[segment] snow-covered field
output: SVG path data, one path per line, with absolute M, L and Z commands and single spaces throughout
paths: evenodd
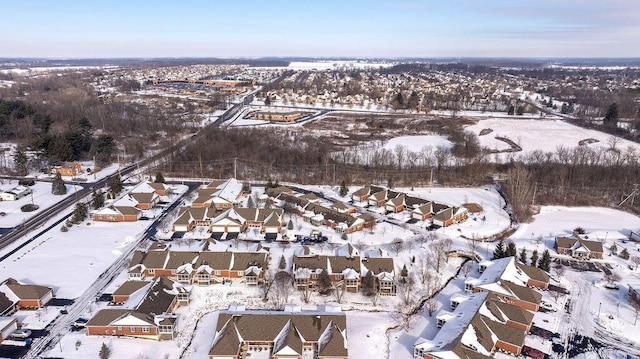
M 372 68 L 389 67 L 393 66 L 393 63 L 375 63 L 352 61 L 342 61 L 338 60 L 332 61 L 328 60 L 326 61 L 312 61 L 308 62 L 298 61 L 292 61 L 287 67 L 287 69 L 296 70 L 332 70 L 340 68 L 348 68 L 361 69 Z
M 38 182 L 33 186 L 29 187 L 33 192 L 33 203 L 39 206 L 38 210 L 31 212 L 22 212 L 20 208 L 25 205 L 32 203 L 32 195 L 28 195 L 15 201 L 0 201 L 0 211 L 6 214 L 0 217 L 0 228 L 11 228 L 21 223 L 60 201 L 60 200 L 69 196 L 73 196 L 75 192 L 81 190 L 81 186 L 66 185 L 67 191 L 66 195 L 53 195 L 51 192 L 52 184 L 48 182 Z M 18 180 L 4 180 L 0 181 L 0 191 L 6 191 L 10 190 L 18 185 Z
M 516 119 L 485 119 L 465 129 L 478 135 L 484 129 L 492 129 L 493 132 L 478 137 L 481 146 L 494 150 L 503 150 L 511 148 L 508 144 L 494 137 L 506 137 L 522 147 L 522 152 L 515 152 L 514 155 L 525 154 L 538 150 L 553 152 L 560 146 L 572 148 L 578 146 L 581 140 L 594 139 L 599 141 L 586 146 L 601 148 L 609 148 L 611 135 L 598 131 L 585 129 L 560 120 L 538 120 Z M 630 141 L 618 138 L 617 148 L 624 151 L 630 146 L 639 151 L 640 145 Z M 508 154 L 501 154 L 505 159 Z
M 419 152 L 425 147 L 437 148 L 438 147 L 450 148 L 454 145 L 448 140 L 446 136 L 432 135 L 424 135 L 420 136 L 404 136 L 392 138 L 383 147 L 389 150 L 394 150 L 398 145 L 406 147 L 408 151 L 415 152 Z
M 0 278 L 12 277 L 20 281 L 53 287 L 56 297 L 63 298 L 75 298 L 79 296 L 94 282 L 96 278 L 110 266 L 127 246 L 133 242 L 137 234 L 143 231 L 150 222 L 144 221 L 125 223 L 116 223 L 94 222 L 89 220 L 82 224 L 71 227 L 68 232 L 62 232 L 56 227 L 0 264 Z

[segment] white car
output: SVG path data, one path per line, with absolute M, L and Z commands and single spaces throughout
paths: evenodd
M 31 330 L 27 329 L 19 329 L 15 331 L 10 335 L 10 336 L 14 338 L 18 338 L 23 339 L 30 337 L 32 333 Z
M 551 304 L 543 301 L 542 303 L 541 301 L 540 307 L 545 309 L 546 310 L 555 312 L 556 310 Z

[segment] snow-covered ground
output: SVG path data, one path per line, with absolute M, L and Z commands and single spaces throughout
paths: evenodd
M 454 145 L 448 140 L 446 136 L 432 135 L 424 135 L 420 136 L 404 136 L 392 138 L 383 147 L 389 150 L 394 150 L 398 145 L 406 147 L 408 151 L 415 152 L 419 152 L 425 147 L 437 148 L 438 147 L 450 148 Z
M 32 193 L 15 201 L 0 201 L 0 212 L 4 212 L 4 215 L 0 215 L 0 228 L 11 228 L 21 223 L 34 216 L 63 199 L 69 196 L 73 196 L 75 192 L 82 189 L 80 186 L 66 185 L 67 191 L 66 195 L 55 195 L 51 194 L 52 186 L 51 182 L 36 182 L 35 186 L 30 186 Z M 10 190 L 18 185 L 18 180 L 0 180 L 0 191 L 6 191 Z M 32 200 L 39 207 L 36 211 L 30 212 L 22 212 L 20 208 L 27 204 L 31 204 Z
M 66 234 L 55 229 L 3 263 L 0 273 L 3 277 L 13 277 L 19 280 L 53 286 L 58 297 L 74 298 L 95 280 L 144 228 L 143 222 L 124 224 L 91 223 L 73 227 Z M 70 358 L 82 358 L 96 356 L 103 342 L 110 346 L 114 357 L 132 359 L 140 356 L 164 358 L 205 358 L 210 348 L 218 311 L 234 303 L 243 303 L 250 309 L 270 309 L 273 304 L 263 302 L 257 289 L 240 283 L 194 288 L 191 305 L 180 308 L 179 337 L 175 341 L 157 342 L 140 339 L 84 336 L 83 332 L 67 333 L 59 344 L 46 355 Z M 351 357 L 408 359 L 412 357 L 412 345 L 418 337 L 431 338 L 436 334 L 435 318 L 422 311 L 411 321 L 410 329 L 396 328 L 401 322 L 396 312 L 400 305 L 399 297 L 380 297 L 377 304 L 358 293 L 346 293 L 341 304 L 348 317 L 349 352 Z M 640 228 L 640 218 L 627 213 L 607 208 L 583 207 L 542 207 L 531 223 L 521 225 L 510 238 L 519 248 L 538 249 L 551 248 L 555 236 L 568 234 L 576 227 L 581 226 L 594 238 L 605 238 L 611 243 L 617 243 L 631 231 Z M 329 243 L 309 246 L 311 253 L 334 254 L 348 243 L 363 244 L 362 251 L 381 249 L 394 259 L 397 272 L 405 265 L 414 276 L 422 260 L 429 257 L 429 243 L 415 244 L 414 232 L 423 230 L 425 224 L 419 223 L 409 226 L 396 224 L 406 219 L 406 214 L 396 214 L 373 229 L 354 233 L 345 240 L 328 228 L 313 226 L 299 217 L 293 217 L 294 227 L 288 234 L 308 234 L 313 230 L 320 230 L 330 238 Z M 397 189 L 411 195 L 454 205 L 477 202 L 484 209 L 464 223 L 435 231 L 436 241 L 449 238 L 453 241 L 452 248 L 468 250 L 468 241 L 460 236 L 483 238 L 502 232 L 510 226 L 509 217 L 503 209 L 504 202 L 495 190 L 488 188 L 435 188 Z M 581 273 L 568 270 L 560 283 L 574 293 L 579 292 L 586 304 L 574 304 L 582 309 L 578 328 L 602 328 L 607 332 L 632 339 L 638 332 L 632 321 L 631 308 L 624 302 L 626 290 L 612 291 L 600 286 L 602 273 Z M 297 243 L 261 243 L 269 248 L 271 260 L 270 268 L 277 268 L 283 254 L 289 267 L 292 255 L 301 253 L 303 247 Z M 438 304 L 436 312 L 448 307 L 451 296 L 463 291 L 464 277 L 454 278 L 436 297 Z M 563 324 L 564 317 L 539 312 L 536 317 L 536 325 L 555 332 L 563 333 L 571 328 Z M 337 303 L 335 298 L 314 293 L 306 304 L 299 292 L 293 292 L 288 302 L 302 305 L 303 309 L 313 309 L 318 305 Z M 640 284 L 640 275 L 625 269 L 625 261 L 617 257 L 605 257 L 622 276 L 621 283 Z M 257 242 L 227 242 L 214 243 L 209 249 L 216 251 L 230 250 L 239 251 L 257 250 Z M 171 242 L 172 250 L 202 250 L 202 242 L 191 239 L 199 234 L 187 233 L 186 239 Z M 20 319 L 36 329 L 58 313 L 50 307 L 41 317 L 25 314 Z M 337 201 L 348 202 L 349 196 L 341 197 L 332 186 L 304 186 Z M 460 266 L 461 260 L 451 258 L 440 276 L 440 284 L 452 276 Z M 531 346 L 549 353 L 551 342 L 534 337 L 527 340 Z M 395 238 L 403 238 L 409 245 L 396 254 L 389 243 Z M 495 243 L 485 243 L 476 248 L 480 255 L 489 258 Z M 556 306 L 560 315 L 565 298 L 553 299 L 546 292 L 544 300 Z M 128 278 L 124 272 L 107 288 L 107 292 L 114 290 Z M 417 284 L 416 295 L 423 295 L 425 289 Z M 107 304 L 99 303 L 90 307 L 93 312 Z M 264 189 L 254 188 L 257 197 Z M 540 244 L 535 240 L 538 236 L 544 237 Z M 82 342 L 76 351 L 76 341 Z
M 493 118 L 480 121 L 476 124 L 465 128 L 478 136 L 481 146 L 494 150 L 505 150 L 511 148 L 508 144 L 495 138 L 496 136 L 510 139 L 521 147 L 523 151 L 513 153 L 513 155 L 526 154 L 538 150 L 546 152 L 553 152 L 560 146 L 571 148 L 579 146 L 581 140 L 594 139 L 598 141 L 585 146 L 600 148 L 609 148 L 611 135 L 598 131 L 586 129 L 559 120 L 501 119 Z M 640 150 L 640 144 L 618 138 L 617 148 L 623 151 L 630 147 Z M 482 129 L 493 129 L 491 133 L 479 136 Z M 500 158 L 504 159 L 512 154 L 499 154 Z

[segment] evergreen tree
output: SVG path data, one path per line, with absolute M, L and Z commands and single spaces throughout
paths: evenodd
M 18 149 L 15 153 L 14 158 L 15 169 L 18 175 L 23 176 L 27 175 L 28 173 L 28 166 L 27 168 L 28 159 L 25 153 L 22 149 Z
M 345 196 L 348 194 L 348 188 L 347 188 L 345 180 L 342 180 L 340 188 L 340 193 L 339 191 L 340 196 L 344 197 Z
M 365 275 L 362 281 L 361 288 L 362 294 L 366 296 L 371 296 L 375 294 L 375 280 L 373 274 L 373 273 L 370 269 Z
M 265 98 L 264 103 L 267 107 L 268 106 L 271 104 L 271 100 L 270 95 L 268 95 Z
M 93 143 L 90 153 L 95 159 L 95 166 L 99 167 L 110 163 L 112 159 L 115 146 L 114 138 L 110 135 L 104 134 L 97 137 Z
M 158 171 L 155 178 L 155 183 L 165 183 L 165 180 L 162 173 L 159 171 Z
M 55 195 L 63 195 L 67 193 L 67 190 L 64 182 L 61 177 L 61 176 L 58 172 L 52 182 L 52 194 Z
M 613 255 L 617 255 L 617 247 L 615 243 L 610 247 L 610 250 Z
M 283 271 L 287 269 L 287 263 L 285 258 L 282 254 L 279 265 L 279 270 Z
M 509 257 L 511 256 L 515 257 L 517 254 L 517 249 L 515 243 L 511 241 L 509 241 L 506 248 L 505 253 L 505 257 Z
M 288 223 L 287 228 L 288 230 L 292 230 L 294 229 L 294 225 L 291 219 L 290 219 Z
M 520 262 L 526 265 L 528 262 L 527 253 L 525 248 L 523 247 L 520 252 L 519 258 Z
M 109 347 L 104 343 L 103 342 L 99 353 L 99 358 L 102 359 L 109 359 L 111 355 L 111 351 Z
M 508 115 L 514 115 L 515 111 L 515 107 L 512 105 L 510 105 L 507 112 Z
M 535 266 L 534 267 L 537 265 L 539 257 L 537 249 L 532 252 L 531 259 L 531 266 Z
M 99 190 L 94 189 L 92 192 L 92 205 L 94 209 L 99 209 L 103 207 L 104 205 L 104 197 L 102 191 L 98 189 Z
M 524 113 L 524 106 L 520 105 L 521 106 L 518 106 L 516 111 L 516 115 L 522 116 Z
M 116 175 L 112 180 L 110 184 L 110 188 L 113 196 L 115 197 L 122 191 L 123 187 L 123 185 L 121 179 L 119 175 Z
M 86 204 L 81 202 L 78 202 L 74 210 L 72 218 L 72 222 L 77 223 L 79 223 L 83 221 L 87 216 L 88 210 Z
M 611 127 L 617 127 L 617 124 L 619 116 L 618 112 L 618 108 L 616 103 L 613 103 L 608 107 L 607 112 L 603 120 L 603 124 L 606 126 Z
M 625 247 L 620 253 L 620 257 L 626 260 L 628 260 L 630 257 L 630 255 L 627 249 Z
M 405 280 L 406 282 L 406 278 L 408 277 L 408 270 L 406 266 L 406 264 L 405 264 L 402 269 L 400 274 L 404 281 Z
M 496 246 L 496 247 L 493 253 L 493 259 L 497 259 L 504 258 L 506 254 L 504 246 L 504 243 L 501 239 Z
M 247 207 L 250 208 L 256 208 L 256 205 L 253 200 L 252 196 L 249 196 L 248 200 L 247 201 Z
M 327 271 L 323 269 L 319 275 L 318 276 L 317 283 L 317 288 L 319 293 L 323 294 L 327 294 L 330 290 L 332 286 L 331 281 L 331 280 Z
M 273 182 L 272 182 L 271 178 L 269 178 L 266 184 L 266 188 L 268 189 L 269 188 L 274 188 Z
M 539 268 L 547 272 L 549 272 L 551 264 L 551 259 L 549 251 L 545 249 L 538 263 L 538 268 Z

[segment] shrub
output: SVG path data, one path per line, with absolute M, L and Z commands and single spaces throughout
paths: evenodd
M 62 225 L 64 226 L 61 226 L 60 231 L 63 232 L 68 232 L 68 227 L 66 225 Z
M 36 210 L 40 207 L 38 205 L 32 204 L 26 204 L 22 206 L 21 209 L 22 212 L 31 212 Z
M 23 178 L 19 180 L 18 184 L 24 186 L 31 186 L 35 185 L 35 179 L 31 178 Z

